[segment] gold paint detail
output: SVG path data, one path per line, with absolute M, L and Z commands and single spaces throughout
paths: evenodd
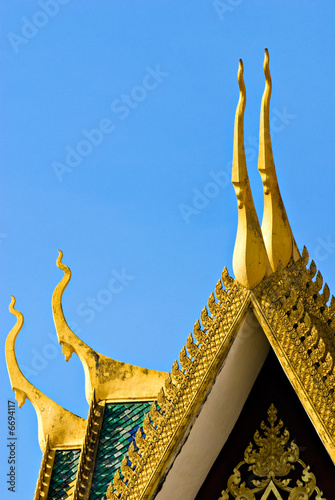
M 166 377 L 167 373 L 140 367 L 118 361 L 100 354 L 95 351 L 76 336 L 69 327 L 65 319 L 62 307 L 62 299 L 63 293 L 71 278 L 71 270 L 61 262 L 63 254 L 60 250 L 56 265 L 64 272 L 64 276 L 54 291 L 52 299 L 53 316 L 59 342 L 62 346 L 66 361 L 70 359 L 73 352 L 77 354 L 83 364 L 85 375 L 85 389 L 87 401 L 91 402 L 94 389 L 97 401 L 101 400 L 118 401 L 149 400 L 155 398 Z
M 260 500 L 268 500 L 270 497 L 271 499 L 270 494 L 273 493 L 276 499 L 277 500 L 283 500 L 283 499 L 273 482 L 272 480 L 271 480 L 266 489 Z
M 66 499 L 69 500 L 73 500 L 74 498 L 73 494 L 74 494 L 75 483 L 76 481 L 74 480 L 68 484 L 69 488 L 66 492 Z
M 272 403 L 268 410 L 268 426 L 262 421 L 260 427 L 261 431 L 257 430 L 254 435 L 254 443 L 250 442 L 244 453 L 244 459 L 233 469 L 233 473 L 227 481 L 227 488 L 221 492 L 220 500 L 229 500 L 235 498 L 249 500 L 255 500 L 255 494 L 263 492 L 262 500 L 267 500 L 272 492 L 278 500 L 284 500 L 281 492 L 290 493 L 284 497 L 288 500 L 303 499 L 326 500 L 316 484 L 316 477 L 302 460 L 299 455 L 299 449 L 294 441 L 289 442 L 290 434 L 286 427 L 283 431 L 283 424 L 282 420 L 277 421 L 277 410 Z M 289 486 L 294 482 L 292 471 L 299 477 L 295 485 Z M 254 477 L 250 482 L 250 471 Z
M 269 54 L 267 49 L 265 49 L 264 67 L 265 83 L 265 88 L 262 100 L 260 119 L 259 151 L 258 168 L 262 179 L 264 192 L 264 208 L 262 224 L 262 232 L 269 260 L 273 271 L 276 270 L 280 260 L 284 268 L 288 264 L 292 256 L 296 261 L 300 256 L 298 249 L 293 236 L 279 188 L 273 156 L 271 140 L 270 125 L 270 101 L 272 89 L 272 84 L 269 66 Z
M 86 424 L 85 420 L 64 409 L 44 394 L 28 381 L 21 371 L 18 364 L 15 353 L 15 341 L 24 323 L 24 318 L 21 312 L 14 308 L 16 300 L 13 296 L 8 310 L 17 318 L 16 323 L 8 335 L 6 341 L 5 349 L 7 366 L 11 385 L 20 408 L 22 407 L 27 397 L 34 406 L 38 420 L 38 433 L 39 443 L 42 451 L 46 450 L 46 437 L 48 436 L 50 448 L 62 447 L 80 447 L 83 441 Z
M 54 450 L 50 450 L 49 443 L 49 437 L 47 434 L 45 444 L 45 449 L 43 453 L 42 460 L 37 483 L 34 496 L 34 500 L 47 500 L 48 494 L 51 478 L 56 451 Z
M 269 263 L 261 230 L 254 204 L 249 181 L 246 162 L 244 144 L 244 114 L 246 102 L 246 92 L 243 77 L 243 62 L 239 60 L 238 79 L 240 94 L 235 119 L 232 176 L 232 182 L 234 186 L 236 194 L 238 206 L 238 225 L 233 257 L 233 268 L 236 279 L 244 286 L 250 290 L 260 283 L 264 276 L 272 271 Z
M 107 492 L 107 499 L 145 500 L 152 497 L 168 464 L 178 452 L 183 433 L 194 417 L 207 392 L 220 364 L 224 360 L 235 337 L 251 298 L 253 309 L 297 394 L 313 423 L 331 458 L 335 461 L 335 347 L 334 343 L 335 327 L 335 300 L 332 296 L 328 306 L 330 295 L 328 286 L 323 284 L 321 273 L 317 271 L 314 261 L 307 267 L 309 256 L 305 247 L 298 261 L 292 259 L 285 269 L 280 263 L 276 271 L 264 279 L 251 293 L 230 277 L 225 269 L 206 307 L 201 311 L 201 322 L 198 320 L 180 353 L 179 360 L 173 363 L 172 370 L 145 420 L 142 428 L 137 431 L 135 443 L 129 448 L 127 457 Z M 312 473 L 305 466 L 301 483 L 301 487 L 312 487 L 314 481 Z M 277 487 L 274 482 L 263 496 L 264 500 L 272 494 L 279 497 L 275 491 Z M 314 500 L 321 500 L 321 496 L 316 496 Z M 298 495 L 299 491 L 295 490 L 294 495 Z
M 136 433 L 135 443 L 131 444 L 119 470 L 116 474 L 106 493 L 108 500 L 124 499 L 135 500 L 152 498 L 162 476 L 172 456 L 176 456 L 181 445 L 182 438 L 188 426 L 196 414 L 210 388 L 219 367 L 227 355 L 250 304 L 250 292 L 229 276 L 225 268 L 213 294 L 209 297 L 208 306 L 201 311 L 201 321 L 196 321 L 192 334 L 188 336 L 186 344 L 180 352 L 179 361 L 173 363 L 171 374 L 166 377 L 164 386 L 159 392 L 157 398 L 144 420 L 143 425 Z
M 309 416 L 331 458 L 335 464 L 335 347 L 334 338 L 335 334 L 334 297 L 328 305 L 329 295 L 329 287 L 325 284 L 322 290 L 323 281 L 321 273 L 316 273 L 316 266 L 313 260 L 308 268 L 306 267 L 309 257 L 305 247 L 301 258 L 295 262 L 291 261 L 285 269 L 280 265 L 274 273 L 260 284 L 251 294 L 252 302 L 255 314 L 263 329 L 293 387 Z
M 97 403 L 94 394 L 89 408 L 86 431 L 84 440 L 79 461 L 77 474 L 73 484 L 71 500 L 88 500 L 90 493 L 95 466 L 96 456 L 98 448 L 100 435 L 105 409 L 105 400 Z

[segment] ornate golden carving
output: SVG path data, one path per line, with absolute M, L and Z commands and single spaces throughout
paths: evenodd
M 261 105 L 260 124 L 258 168 L 262 179 L 264 191 L 264 210 L 262 224 L 262 232 L 268 257 L 273 271 L 277 269 L 280 260 L 284 268 L 286 267 L 292 256 L 296 260 L 300 257 L 298 249 L 294 239 L 280 192 L 276 174 L 271 142 L 270 123 L 270 101 L 272 89 L 272 85 L 269 64 L 269 54 L 267 49 L 265 49 L 264 65 L 265 87 Z
M 119 470 L 114 474 L 113 484 L 118 495 L 122 495 L 123 496 L 127 494 L 128 488 L 124 481 L 122 479 Z
M 199 347 L 199 344 L 204 344 L 204 343 L 206 339 L 206 335 L 204 331 L 201 328 L 199 320 L 197 320 L 194 326 L 193 332 Z M 220 297 L 218 296 L 219 302 L 223 292 L 222 290 L 222 287 L 221 280 L 219 280 L 219 282 L 221 285 Z
M 192 334 L 190 333 L 187 339 L 186 344 L 187 350 L 192 358 L 196 358 L 199 352 L 199 348 L 196 345 L 193 340 Z
M 149 448 L 149 442 L 143 437 L 141 428 L 139 428 L 136 433 L 135 438 L 135 442 L 137 447 L 139 451 L 136 453 L 138 453 L 142 456 L 145 452 L 147 452 Z M 142 462 L 139 460 L 135 460 L 135 462 Z
M 283 426 L 282 419 L 277 424 L 277 410 L 272 403 L 268 411 L 269 427 L 262 421 L 260 427 L 262 432 L 256 431 L 254 435 L 254 444 L 250 443 L 244 453 L 244 459 L 233 469 L 233 473 L 227 481 L 227 488 L 221 492 L 220 500 L 227 500 L 234 498 L 249 500 L 255 500 L 255 494 L 265 491 L 262 499 L 267 499 L 271 491 L 275 494 L 276 498 L 283 500 L 283 492 L 290 493 L 284 497 L 289 500 L 307 499 L 324 500 L 323 493 L 316 485 L 315 475 L 310 471 L 310 467 L 305 464 L 299 456 L 299 448 L 293 441 L 289 442 L 290 436 L 288 429 L 282 430 Z M 295 481 L 297 485 L 291 486 L 293 479 L 291 472 L 299 473 L 300 478 Z M 248 487 L 243 479 L 250 475 L 251 470 L 255 478 L 248 482 Z
M 97 403 L 94 393 L 93 395 L 88 414 L 86 431 L 83 443 L 76 477 L 73 486 L 71 500 L 88 500 L 94 472 L 94 466 L 99 443 L 100 432 L 102 426 L 105 407 L 105 403 L 104 401 Z
M 192 366 L 192 362 L 190 358 L 187 356 L 186 349 L 187 348 L 183 347 L 180 353 L 179 358 L 183 370 L 189 371 L 190 370 Z
M 244 146 L 244 114 L 246 102 L 246 92 L 243 77 L 243 64 L 241 60 L 239 61 L 238 80 L 240 94 L 235 117 L 232 181 L 236 194 L 238 206 L 238 225 L 233 257 L 233 268 L 236 279 L 244 286 L 249 289 L 254 288 L 271 269 L 266 251 L 260 226 L 255 208 L 251 191 L 247 169 Z
M 302 256 L 298 261 L 290 263 L 285 269 L 281 266 L 269 277 L 265 279 L 251 294 L 256 314 L 297 394 L 302 402 L 331 457 L 335 463 L 335 370 L 334 366 L 335 352 L 335 345 L 334 341 L 335 329 L 334 312 L 331 305 L 326 304 L 330 296 L 327 284 L 323 287 L 323 279 L 312 260 L 309 270 L 306 266 L 308 259 L 308 253 L 305 247 Z
M 7 366 L 12 388 L 21 409 L 27 397 L 33 405 L 37 415 L 38 421 L 38 433 L 40 446 L 43 452 L 46 446 L 46 439 L 48 435 L 50 449 L 51 448 L 61 447 L 66 445 L 70 447 L 81 446 L 84 435 L 86 425 L 86 421 L 63 408 L 44 394 L 28 381 L 21 371 L 18 364 L 15 353 L 15 341 L 24 324 L 24 319 L 23 314 L 14 308 L 15 304 L 15 299 L 13 296 L 8 310 L 17 318 L 16 323 L 8 335 L 6 341 L 5 349 Z
M 201 314 L 201 324 L 198 320 L 179 355 L 180 367 L 176 360 L 159 393 L 157 402 L 152 405 L 128 452 L 107 491 L 107 499 L 137 500 L 150 498 L 172 453 L 176 452 L 185 428 L 198 410 L 237 333 L 240 322 L 251 300 L 257 317 L 327 449 L 335 462 L 335 348 L 334 344 L 335 324 L 335 300 L 332 296 L 329 306 L 330 291 L 327 284 L 323 285 L 323 278 L 313 261 L 307 270 L 308 254 L 306 248 L 300 255 L 293 237 L 279 190 L 273 159 L 270 132 L 269 113 L 271 86 L 268 54 L 266 50 L 264 65 L 266 81 L 261 110 L 259 168 L 263 182 L 265 199 L 263 221 L 261 231 L 251 194 L 244 151 L 244 115 L 246 99 L 242 60 L 239 64 L 238 79 L 240 94 L 235 120 L 232 182 L 236 192 L 238 207 L 238 226 L 233 263 L 236 281 L 229 276 L 226 267 L 223 273 Z M 278 500 L 282 498 L 278 488 L 290 494 L 288 499 L 309 498 L 315 493 L 315 500 L 321 500 L 323 494 L 317 489 L 315 477 L 300 459 L 294 443 L 288 444 L 289 435 L 287 431 L 280 435 L 281 422 L 276 425 L 275 408 L 270 408 L 269 419 L 270 427 L 263 426 L 264 436 L 255 435 L 258 451 L 251 445 L 247 448 L 244 461 L 236 467 L 228 483 L 227 494 L 248 500 L 254 499 L 253 490 L 264 491 L 262 500 L 266 500 L 272 493 Z M 114 381 L 124 379 L 125 370 L 136 380 L 136 387 L 144 388 L 143 369 L 115 361 L 97 353 L 75 336 L 66 323 L 62 309 L 62 295 L 71 277 L 70 269 L 61 263 L 61 252 L 56 265 L 65 272 L 53 295 L 54 318 L 60 342 L 67 361 L 75 351 L 85 366 L 87 395 L 89 400 L 95 387 L 98 398 L 128 398 L 130 387 L 122 382 L 119 387 Z M 242 482 L 240 470 L 243 464 L 248 465 L 261 479 L 255 482 L 252 490 Z M 299 464 L 304 468 L 296 487 L 290 487 L 286 479 L 294 465 Z M 153 397 L 167 374 L 157 373 L 149 384 Z M 17 397 L 24 401 L 25 391 L 17 387 Z M 269 441 L 275 446 L 269 451 Z
M 54 320 L 59 342 L 63 347 L 63 352 L 67 361 L 71 358 L 73 351 L 77 354 L 83 365 L 85 373 L 85 388 L 87 401 L 90 403 L 92 399 L 93 390 L 95 390 L 96 400 L 106 399 L 118 401 L 149 399 L 153 399 L 162 385 L 167 374 L 163 372 L 143 368 L 118 361 L 98 353 L 76 336 L 69 327 L 66 322 L 62 307 L 62 296 L 71 278 L 71 269 L 62 263 L 63 252 L 59 251 L 59 255 L 56 262 L 58 267 L 64 272 L 64 276 L 60 282 L 55 288 L 52 299 L 52 303 Z
M 185 426 L 189 420 L 195 413 L 215 375 L 217 367 L 223 360 L 227 354 L 232 341 L 232 336 L 237 333 L 238 326 L 249 303 L 249 292 L 242 287 L 228 275 L 227 269 L 223 269 L 222 278 L 216 286 L 216 292 L 210 296 L 209 305 L 210 315 L 205 307 L 201 314 L 201 321 L 196 321 L 193 331 L 194 339 L 191 333 L 179 355 L 180 367 L 176 360 L 173 364 L 171 374 L 168 374 L 163 387 L 158 393 L 157 402 L 154 402 L 140 429 L 136 433 L 135 442 L 130 447 L 121 469 L 106 492 L 108 500 L 124 499 L 131 500 L 149 498 L 153 491 L 171 453 L 176 450 Z
M 49 489 L 52 472 L 56 451 L 54 450 L 50 450 L 49 441 L 49 437 L 47 434 L 46 438 L 45 449 L 43 455 L 37 483 L 34 496 L 34 500 L 42 500 L 47 498 Z

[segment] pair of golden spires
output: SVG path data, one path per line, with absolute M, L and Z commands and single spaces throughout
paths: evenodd
M 232 182 L 236 192 L 238 203 L 238 227 L 233 259 L 233 268 L 236 280 L 248 289 L 252 289 L 266 276 L 276 270 L 280 260 L 284 268 L 292 257 L 295 261 L 300 257 L 288 220 L 279 189 L 274 165 L 270 135 L 269 107 L 271 92 L 271 78 L 269 68 L 269 56 L 266 48 L 264 66 L 266 82 L 261 108 L 259 154 L 258 168 L 262 178 L 264 189 L 264 210 L 262 228 L 260 227 L 251 192 L 245 159 L 243 122 L 246 99 L 242 60 L 239 61 L 238 79 L 240 94 L 235 120 Z M 94 399 L 115 401 L 155 399 L 168 373 L 146 369 L 117 361 L 97 353 L 75 335 L 67 325 L 62 308 L 62 295 L 71 278 L 71 270 L 62 263 L 62 251 L 56 261 L 58 266 L 64 273 L 64 277 L 56 287 L 52 300 L 54 320 L 59 342 L 62 346 L 66 361 L 75 352 L 81 360 L 85 371 L 86 396 L 89 403 Z M 20 407 L 24 404 L 27 397 L 34 406 L 38 417 L 40 447 L 44 451 L 47 441 L 50 447 L 81 447 L 86 427 L 86 421 L 61 407 L 31 384 L 21 372 L 15 354 L 15 341 L 23 325 L 24 319 L 22 313 L 15 309 L 15 300 L 13 296 L 9 309 L 18 320 L 6 339 L 6 359 L 11 384 Z
M 261 106 L 258 169 L 262 179 L 264 190 L 264 207 L 262 227 L 260 227 L 252 196 L 247 169 L 244 145 L 244 113 L 246 102 L 246 92 L 243 77 L 243 62 L 239 60 L 238 79 L 240 94 L 235 117 L 232 181 L 235 189 L 238 203 L 238 226 L 233 258 L 233 268 L 236 280 L 250 290 L 259 284 L 263 278 L 276 270 L 280 261 L 283 267 L 289 263 L 290 259 L 297 260 L 300 255 L 292 233 L 280 192 L 277 179 L 273 157 L 270 132 L 270 120 L 269 116 L 272 85 L 269 64 L 269 53 L 265 48 L 264 69 L 266 83 Z

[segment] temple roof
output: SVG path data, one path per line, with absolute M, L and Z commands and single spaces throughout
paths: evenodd
M 180 352 L 169 373 L 150 370 L 114 360 L 96 352 L 71 331 L 65 319 L 62 306 L 62 295 L 71 278 L 71 271 L 62 261 L 61 251 L 56 264 L 65 273 L 54 292 L 52 302 L 55 328 L 67 362 L 76 353 L 84 366 L 86 396 L 90 406 L 87 422 L 61 408 L 32 386 L 20 372 L 14 352 L 15 339 L 23 324 L 23 317 L 11 303 L 10 310 L 17 318 L 17 323 L 7 338 L 6 349 L 7 364 L 13 388 L 20 403 L 28 396 L 38 413 L 40 441 L 44 454 L 35 498 L 46 496 L 50 499 L 68 498 L 100 498 L 104 493 L 108 500 L 168 499 L 193 500 L 235 424 L 269 350 L 273 350 L 328 454 L 335 464 L 335 300 L 313 261 L 309 262 L 309 254 L 305 247 L 300 254 L 294 238 L 280 192 L 272 152 L 269 115 L 272 86 L 269 65 L 269 55 L 266 49 L 264 62 L 265 88 L 261 106 L 259 154 L 258 166 L 264 189 L 264 212 L 261 226 L 253 201 L 244 149 L 244 115 L 246 104 L 246 92 L 243 76 L 243 62 L 239 62 L 238 76 L 239 96 L 235 119 L 232 181 L 237 196 L 238 224 L 233 259 L 234 278 L 224 269 L 221 276 Z M 59 416 L 69 423 L 63 433 L 55 423 Z M 44 416 L 46 406 L 52 409 L 52 418 Z
M 245 162 L 243 122 L 246 98 L 242 62 L 239 63 L 238 79 L 240 95 L 236 113 L 232 181 L 236 191 L 238 206 L 238 226 L 233 259 L 234 279 L 225 270 L 201 315 L 179 356 L 179 363 L 175 361 L 171 372 L 158 396 L 158 406 L 154 403 L 143 427 L 147 447 L 138 446 L 142 461 L 134 468 L 129 456 L 129 465 L 122 467 L 107 492 L 107 499 L 143 499 L 155 497 L 160 500 L 173 495 L 175 499 L 193 498 L 209 470 L 199 470 L 199 457 L 206 457 L 210 451 L 206 445 L 211 439 L 211 425 L 200 424 L 202 413 L 211 414 L 210 397 L 221 378 L 232 385 L 232 372 L 236 378 L 243 368 L 231 371 L 229 360 L 239 359 L 240 364 L 246 363 L 242 350 L 236 355 L 245 325 L 252 313 L 256 319 L 243 338 L 254 336 L 259 327 L 276 355 L 330 456 L 335 464 L 335 377 L 334 357 L 335 353 L 335 299 L 328 305 L 330 294 L 327 283 L 322 290 L 323 280 L 313 261 L 308 268 L 309 255 L 305 247 L 300 257 L 289 223 L 279 190 L 272 153 L 269 123 L 269 101 L 271 93 L 271 82 L 268 51 L 266 49 L 264 67 L 266 82 L 261 109 L 259 164 L 264 190 L 264 212 L 261 230 L 254 206 Z M 257 348 L 260 358 L 266 356 L 266 349 L 258 334 Z M 235 421 L 244 404 L 237 400 Z M 254 370 L 263 363 L 254 356 Z M 231 394 L 225 396 L 221 397 L 231 404 Z M 256 374 L 248 367 L 251 379 Z M 227 436 L 222 436 L 222 446 Z M 237 390 L 242 391 L 242 383 Z M 227 421 L 226 428 L 232 425 Z

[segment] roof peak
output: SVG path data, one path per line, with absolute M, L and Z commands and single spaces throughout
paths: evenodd
M 243 77 L 243 65 L 241 59 L 239 62 L 238 79 L 240 94 L 235 117 L 233 164 L 232 173 L 232 180 L 236 193 L 238 204 L 238 226 L 233 258 L 233 267 L 236 279 L 244 286 L 250 289 L 254 288 L 264 277 L 277 269 L 280 261 L 285 268 L 291 259 L 295 261 L 300 257 L 292 232 L 281 196 L 276 173 L 272 149 L 270 129 L 270 101 L 272 89 L 272 84 L 269 63 L 269 51 L 265 49 L 264 65 L 265 87 L 261 104 L 258 169 L 262 178 L 264 193 L 264 207 L 262 227 L 260 227 L 253 200 L 248 175 L 244 147 L 244 133 L 243 124 L 246 99 L 246 92 Z
M 233 269 L 237 280 L 244 286 L 249 289 L 254 288 L 263 279 L 265 275 L 271 272 L 259 222 L 255 208 L 250 186 L 246 162 L 244 143 L 244 114 L 246 103 L 246 91 L 243 76 L 243 64 L 241 59 L 239 61 L 238 80 L 240 94 L 235 117 L 232 180 L 236 194 L 238 206 L 238 225 L 235 245 L 233 257 Z

